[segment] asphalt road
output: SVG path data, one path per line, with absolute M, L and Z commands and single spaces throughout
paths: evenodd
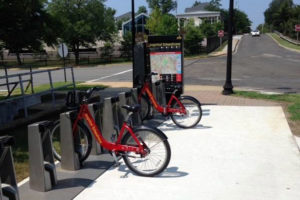
M 289 51 L 277 45 L 269 36 L 265 35 L 253 38 L 249 35 L 245 35 L 240 43 L 237 53 L 233 55 L 232 78 L 233 87 L 242 87 L 261 90 L 290 93 L 300 93 L 300 53 Z M 225 82 L 226 62 L 226 55 L 219 57 L 214 57 L 198 59 L 185 59 L 184 78 L 186 84 L 212 85 L 223 86 Z M 76 81 L 108 82 L 119 81 L 132 81 L 132 66 L 129 64 L 104 65 L 95 67 L 74 68 Z M 34 77 L 34 84 L 49 83 L 48 73 L 44 73 Z M 53 72 L 53 81 L 64 81 L 63 71 Z M 10 74 L 24 71 L 9 71 Z M 68 80 L 71 80 L 70 71 L 68 71 Z M 0 75 L 5 73 L 1 70 Z
M 300 93 L 300 53 L 289 51 L 277 45 L 269 36 L 265 35 L 253 38 L 249 35 L 245 35 L 240 44 L 237 53 L 233 55 L 232 74 L 232 82 L 234 86 L 256 89 L 289 93 Z M 226 68 L 226 56 L 211 58 L 201 59 L 195 62 L 191 65 L 185 67 L 185 84 L 223 85 L 224 85 Z

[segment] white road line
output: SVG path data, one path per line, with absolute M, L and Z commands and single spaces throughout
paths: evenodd
M 121 72 L 106 76 L 100 78 L 87 81 L 85 82 L 87 83 L 94 82 L 108 78 L 119 75 L 129 72 L 130 72 L 133 70 L 131 69 L 127 70 Z

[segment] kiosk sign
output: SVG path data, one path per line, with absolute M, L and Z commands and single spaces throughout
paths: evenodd
M 165 83 L 165 87 L 166 93 L 172 93 L 176 89 L 180 95 L 183 91 L 183 59 L 182 36 L 148 36 L 148 42 L 147 46 L 149 59 L 149 72 L 154 72 L 158 74 L 157 76 L 152 76 L 152 81 L 153 83 L 159 80 L 163 80 Z

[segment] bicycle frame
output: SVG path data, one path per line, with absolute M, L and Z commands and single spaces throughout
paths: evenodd
M 85 119 L 92 133 L 95 137 L 98 143 L 102 145 L 102 147 L 110 151 L 117 152 L 123 151 L 124 152 L 133 152 L 144 155 L 146 154 L 144 147 L 139 141 L 133 131 L 131 127 L 125 122 L 123 122 L 123 124 L 116 142 L 114 143 L 108 141 L 103 137 L 101 132 L 97 126 L 94 120 L 89 111 L 88 106 L 87 104 L 83 104 L 80 106 L 80 110 L 75 121 L 74 121 L 72 129 L 74 134 L 76 131 L 78 122 L 83 119 Z M 122 137 L 126 130 L 130 133 L 137 145 L 136 147 L 134 146 L 122 145 L 121 142 Z
M 141 101 L 142 95 L 146 93 L 150 99 L 151 102 L 155 109 L 159 112 L 165 114 L 176 113 L 178 112 L 182 114 L 186 114 L 186 111 L 184 106 L 183 105 L 175 95 L 173 93 L 171 96 L 166 107 L 161 107 L 163 106 L 159 105 L 152 93 L 148 82 L 145 82 L 138 97 L 139 102 Z M 171 108 L 171 105 L 173 100 L 175 100 L 178 104 L 180 107 L 179 109 L 175 108 Z

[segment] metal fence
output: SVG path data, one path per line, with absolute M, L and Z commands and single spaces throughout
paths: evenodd
M 0 100 L 0 110 L 2 114 L 0 120 L 0 125 L 7 122 L 11 121 L 16 114 L 17 114 L 19 110 L 24 110 L 24 116 L 27 117 L 28 115 L 28 107 L 41 103 L 41 96 L 43 95 L 50 94 L 53 107 L 55 106 L 56 101 L 54 92 L 61 89 L 71 87 L 75 88 L 75 81 L 73 69 L 72 67 L 66 67 L 64 68 L 53 69 L 45 70 L 33 70 L 30 68 L 29 72 L 18 73 L 9 75 L 7 69 L 5 69 L 5 75 L 0 77 L 0 90 L 2 94 L 2 100 Z M 66 79 L 68 71 L 71 78 L 71 80 L 60 86 L 55 87 L 53 78 L 57 78 L 58 73 L 62 75 L 62 82 L 67 80 Z M 35 91 L 35 76 L 41 76 L 36 79 L 40 79 L 36 85 L 47 84 L 48 87 L 44 90 L 39 91 Z M 56 73 L 54 77 L 53 73 Z

